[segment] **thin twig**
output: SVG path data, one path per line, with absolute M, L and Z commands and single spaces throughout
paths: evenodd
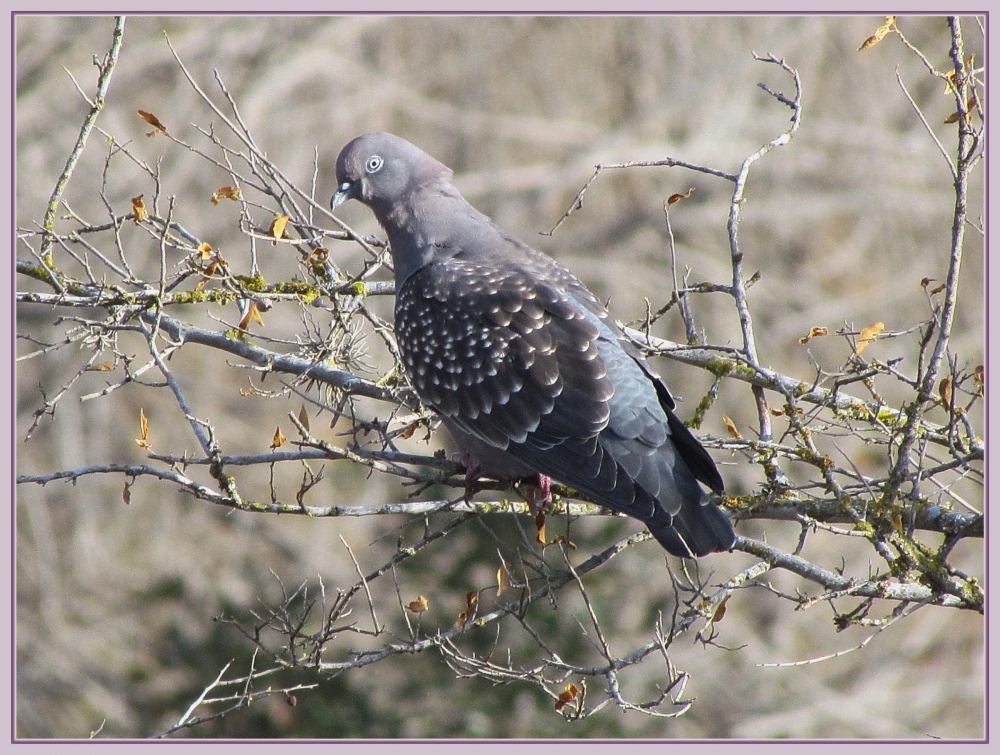
M 75 144 L 54 188 L 47 205 L 42 224 L 43 229 L 50 232 L 54 230 L 55 218 L 60 201 L 97 119 L 104 106 L 111 79 L 121 50 L 126 16 L 116 16 L 111 45 L 108 53 L 100 64 L 95 97 L 90 103 L 91 108 L 82 125 Z M 42 240 L 41 257 L 47 257 L 54 239 L 48 235 Z

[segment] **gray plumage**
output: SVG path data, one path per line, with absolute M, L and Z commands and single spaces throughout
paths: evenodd
M 699 486 L 699 481 L 720 494 L 724 484 L 711 457 L 674 414 L 674 402 L 667 389 L 590 291 L 561 264 L 508 235 L 466 202 L 450 182 L 452 171 L 407 141 L 385 132 L 359 136 L 343 147 L 336 164 L 338 186 L 331 207 L 353 197 L 371 208 L 388 237 L 396 276 L 395 331 L 407 376 L 421 399 L 440 414 L 462 450 L 474 457 L 487 474 L 508 479 L 543 473 L 574 488 L 596 502 L 641 520 L 668 552 L 680 556 L 699 556 L 732 548 L 735 537 L 730 521 Z

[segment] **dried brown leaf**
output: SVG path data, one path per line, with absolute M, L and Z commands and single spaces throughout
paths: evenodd
M 277 427 L 271 443 L 270 448 L 273 450 L 282 446 L 287 442 L 287 438 L 283 434 L 280 427 Z
M 682 194 L 678 193 L 672 194 L 666 201 L 667 206 L 672 205 L 684 199 L 690 198 L 690 197 L 695 189 L 692 187 Z
M 576 699 L 580 693 L 578 689 L 573 683 L 568 683 L 559 695 L 555 705 L 555 710 L 560 711 L 568 704 Z
M 718 623 L 724 618 L 726 611 L 726 607 L 730 596 L 726 596 L 717 607 L 713 615 L 712 620 L 713 623 Z
M 868 49 L 878 43 L 881 40 L 876 36 L 874 35 L 869 37 L 859 46 L 858 51 L 862 51 Z
M 948 409 L 951 405 L 953 396 L 953 384 L 952 377 L 948 376 L 941 380 L 938 387 L 941 400 L 944 407 Z
M 154 114 L 141 110 L 137 110 L 138 114 L 148 123 L 154 127 L 156 131 L 146 133 L 146 137 L 153 137 L 158 132 L 166 133 L 167 129 Z
M 466 608 L 459 616 L 455 624 L 456 627 L 462 626 L 470 621 L 474 618 L 478 601 L 478 591 L 469 591 L 466 596 Z

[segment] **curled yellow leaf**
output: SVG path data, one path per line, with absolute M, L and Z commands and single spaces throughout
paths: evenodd
M 812 327 L 807 335 L 799 339 L 799 344 L 804 344 L 815 337 L 824 336 L 828 335 L 828 329 L 824 327 Z
M 886 328 L 882 322 L 876 322 L 864 328 L 860 331 L 858 339 L 855 346 L 854 353 L 858 355 L 866 348 L 877 339 L 877 336 Z
M 132 207 L 133 205 L 134 222 L 137 224 L 147 219 L 148 218 L 148 214 L 144 206 L 143 199 L 144 195 L 140 194 L 140 195 L 131 199 Z
M 974 95 L 968 99 L 965 118 L 967 124 L 971 122 L 973 113 L 975 112 L 975 103 L 976 101 Z M 960 113 L 957 111 L 947 117 L 943 122 L 946 124 L 956 123 L 960 117 Z
M 866 39 L 858 49 L 858 51 L 862 51 L 871 48 L 883 39 L 888 33 L 894 29 L 896 16 L 885 16 L 886 20 L 884 24 L 877 29 L 874 34 Z
M 277 240 L 283 238 L 285 229 L 290 218 L 288 215 L 280 215 L 273 220 L 267 234 L 273 237 L 272 245 L 277 246 Z
M 510 579 L 506 564 L 502 564 L 500 568 L 497 571 L 497 578 L 498 588 L 497 595 L 499 596 L 508 589 L 510 589 L 511 585 Z
M 723 421 L 726 426 L 727 430 L 732 437 L 738 439 L 742 438 L 742 437 L 732 419 L 725 415 L 724 414 L 722 417 Z
M 323 247 L 318 247 L 311 250 L 308 260 L 311 263 L 323 263 L 327 261 L 329 256 L 329 252 L 327 248 Z
M 408 610 L 415 613 L 420 614 L 429 610 L 429 601 L 425 596 L 421 595 L 417 597 L 418 598 L 407 605 Z
M 214 192 L 211 199 L 211 203 L 215 206 L 219 206 L 221 199 L 228 199 L 232 201 L 238 201 L 241 194 L 241 188 L 229 186 L 224 186 Z
M 150 448 L 148 421 L 143 409 L 140 407 L 140 421 L 141 437 L 138 439 L 134 439 L 137 445 L 142 448 Z
M 256 302 L 250 302 L 249 306 L 245 314 L 238 325 L 239 330 L 246 331 L 251 322 L 255 322 L 262 326 L 265 325 L 259 312 Z

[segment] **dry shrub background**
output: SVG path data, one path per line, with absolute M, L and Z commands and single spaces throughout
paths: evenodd
M 597 163 L 673 157 L 734 171 L 745 157 L 786 128 L 789 113 L 755 85 L 791 88 L 778 68 L 754 62 L 751 52 L 773 53 L 800 71 L 805 95 L 803 125 L 791 143 L 762 159 L 751 174 L 741 231 L 748 272 L 761 271 L 750 297 L 763 364 L 809 382 L 815 373 L 808 354 L 829 370 L 845 362 L 850 347 L 836 336 L 797 343 L 814 326 L 861 328 L 875 320 L 901 331 L 928 316 L 920 278 L 944 278 L 954 196 L 946 165 L 896 83 L 895 70 L 950 148 L 955 138 L 942 124 L 955 105 L 917 59 L 894 39 L 857 53 L 881 17 L 820 17 L 149 17 L 132 17 L 99 126 L 161 170 L 163 193 L 179 197 L 178 219 L 244 269 L 249 259 L 233 205 L 214 208 L 207 199 L 227 178 L 164 139 L 147 139 L 136 109 L 152 111 L 182 140 L 210 119 L 168 51 L 164 31 L 201 85 L 215 93 L 212 71 L 217 69 L 267 156 L 302 187 L 309 187 L 317 155 L 316 197 L 324 204 L 335 188 L 334 159 L 349 138 L 372 129 L 401 134 L 456 170 L 458 189 L 503 228 L 566 263 L 626 322 L 667 300 L 671 283 L 661 202 L 671 193 L 696 190 L 671 216 L 681 261 L 695 281 L 727 282 L 731 274 L 725 229 L 731 185 L 704 175 L 663 168 L 607 172 L 588 191 L 583 208 L 551 238 L 534 233 L 552 227 Z M 75 485 L 21 486 L 17 492 L 17 727 L 22 737 L 84 737 L 103 725 L 101 736 L 143 737 L 169 727 L 231 658 L 245 671 L 252 648 L 232 630 L 209 619 L 272 604 L 280 598 L 275 575 L 288 587 L 321 576 L 328 585 L 353 580 L 356 572 L 338 534 L 370 565 L 369 547 L 391 552 L 400 528 L 421 526 L 399 518 L 327 519 L 263 516 L 219 509 L 142 480 L 124 505 L 120 479 L 88 478 Z M 736 596 L 719 627 L 726 650 L 683 642 L 672 647 L 672 660 L 693 676 L 686 693 L 697 700 L 686 716 L 662 720 L 609 708 L 577 724 L 564 723 L 535 689 L 456 679 L 435 655 L 403 657 L 324 682 L 290 706 L 278 696 L 192 732 L 195 736 L 516 737 L 980 737 L 984 731 L 983 620 L 972 612 L 928 607 L 852 654 L 808 666 L 762 667 L 852 648 L 868 635 L 857 628 L 837 634 L 823 605 L 802 613 L 758 590 Z M 92 94 L 97 57 L 107 52 L 114 19 L 21 16 L 16 19 L 17 226 L 38 222 L 87 109 L 63 66 Z M 18 366 L 18 473 L 143 460 L 134 442 L 140 405 L 151 417 L 159 451 L 196 451 L 169 399 L 140 386 L 82 404 L 73 395 L 22 444 L 32 413 L 79 365 L 32 359 Z M 188 348 L 171 365 L 215 424 L 227 453 L 262 452 L 297 401 L 243 397 L 249 375 L 208 349 Z M 649 542 L 594 578 L 593 591 L 609 636 L 623 647 L 649 631 L 654 609 L 668 610 L 670 592 L 661 552 Z M 491 581 L 496 560 L 474 526 L 450 543 L 452 572 L 404 574 L 406 588 L 460 606 L 466 590 Z M 961 303 L 951 348 L 969 368 L 983 362 L 983 239 L 968 234 Z M 94 133 L 65 197 L 75 212 L 95 223 L 106 213 L 98 196 L 108 147 Z M 404 499 L 397 480 L 329 467 L 321 494 L 358 505 Z M 695 316 L 712 344 L 738 343 L 740 335 L 729 302 L 708 294 L 694 299 Z M 937 66 L 947 68 L 949 38 L 943 17 L 903 17 L 897 23 Z M 724 437 L 723 412 L 748 435 L 756 418 L 748 389 L 725 390 L 700 432 Z M 707 373 L 659 360 L 686 418 L 712 381 Z M 121 160 L 102 188 L 117 213 L 148 187 L 139 171 Z M 731 493 L 748 494 L 760 480 L 760 470 L 715 451 Z M 290 279 L 295 263 L 286 247 L 260 249 L 262 272 L 268 280 Z M 749 521 L 737 530 L 792 549 L 799 527 Z M 594 548 L 634 529 L 634 522 L 607 521 L 578 524 Z M 300 325 L 293 310 L 268 314 L 266 335 L 290 337 Z M 363 235 L 378 232 L 370 213 L 355 202 L 337 213 Z M 18 329 L 45 333 L 56 314 L 20 308 Z M 706 558 L 705 568 L 732 574 L 752 562 L 744 553 Z M 962 543 L 956 564 L 980 574 L 982 542 Z M 357 271 L 363 259 L 356 245 L 330 245 L 340 267 Z M 982 57 L 982 34 L 973 19 L 965 19 L 966 48 Z M 683 342 L 681 321 L 672 316 L 658 322 L 656 334 Z M 92 372 L 77 387 L 80 394 L 101 390 L 108 376 Z M 551 620 L 578 634 L 569 600 Z M 128 227 L 131 243 L 145 243 L 155 271 L 157 245 Z M 209 310 L 232 324 L 239 320 L 233 305 Z M 907 351 L 895 341 L 885 341 L 883 359 Z M 785 573 L 775 583 L 793 592 L 797 581 Z M 194 306 L 184 317 L 212 325 Z M 983 207 L 978 184 L 969 208 Z

